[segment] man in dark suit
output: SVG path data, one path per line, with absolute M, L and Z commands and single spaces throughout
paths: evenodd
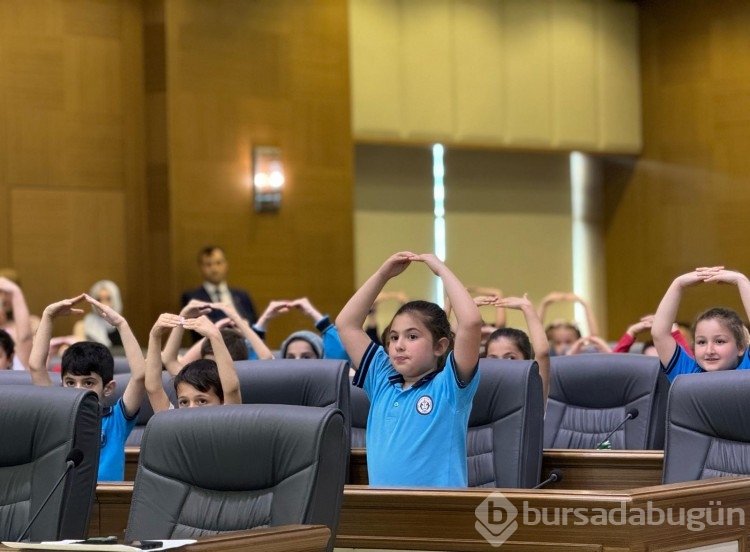
M 181 301 L 183 307 L 192 299 L 213 303 L 220 302 L 227 303 L 232 302 L 239 314 L 251 324 L 256 321 L 256 312 L 250 296 L 246 291 L 236 288 L 231 288 L 227 285 L 226 280 L 228 265 L 223 249 L 217 246 L 206 246 L 199 252 L 198 261 L 204 281 L 201 287 L 184 292 Z M 226 317 L 225 313 L 218 309 L 214 309 L 206 316 L 214 322 Z M 193 332 L 193 342 L 200 340 L 200 335 Z

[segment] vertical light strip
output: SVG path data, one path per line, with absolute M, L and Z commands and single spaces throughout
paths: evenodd
M 442 144 L 434 144 L 432 149 L 433 157 L 433 189 L 434 211 L 434 253 L 440 260 L 445 261 L 446 257 L 446 238 L 445 215 L 444 200 L 445 196 L 444 179 L 445 170 L 444 163 L 444 148 Z M 439 306 L 444 306 L 444 291 L 442 282 L 439 277 L 435 277 L 435 301 Z
M 572 249 L 573 293 L 587 300 L 591 298 L 590 279 L 590 268 L 589 257 L 591 253 L 585 218 L 586 208 L 586 187 L 588 175 L 586 155 L 576 151 L 570 153 L 571 206 L 572 224 Z M 590 335 L 584 307 L 576 301 L 574 316 L 580 327 L 583 335 Z

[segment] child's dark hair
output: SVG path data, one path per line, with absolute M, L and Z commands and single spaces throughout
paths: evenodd
M 232 328 L 222 328 L 220 331 L 222 338 L 228 350 L 232 360 L 247 360 L 249 356 L 249 350 L 244 337 L 240 332 Z M 209 355 L 213 355 L 213 349 L 209 339 L 204 339 L 200 349 L 200 357 L 204 358 Z
M 528 336 L 524 331 L 514 328 L 501 328 L 494 331 L 488 338 L 485 350 L 489 347 L 490 343 L 501 338 L 505 338 L 513 342 L 516 347 L 521 351 L 524 359 L 529 360 L 534 358 L 534 353 L 532 345 Z
M 97 374 L 101 377 L 102 381 L 105 386 L 114 379 L 114 359 L 109 349 L 105 345 L 95 342 L 85 341 L 72 344 L 63 354 L 61 362 L 61 376 L 63 377 L 68 374 L 78 376 L 85 376 L 93 374 Z
M 695 339 L 695 332 L 698 323 L 705 320 L 718 320 L 720 324 L 730 331 L 735 339 L 738 348 L 743 350 L 747 348 L 748 344 L 747 330 L 745 328 L 744 322 L 734 310 L 724 307 L 715 307 L 702 312 L 696 319 L 691 329 L 693 340 Z
M 176 392 L 179 384 L 184 383 L 204 393 L 212 391 L 217 395 L 222 403 L 224 402 L 224 394 L 220 379 L 216 362 L 209 359 L 199 359 L 185 365 L 175 377 L 174 382 Z
M 381 335 L 381 339 L 387 352 L 389 345 L 389 336 L 394 319 L 401 314 L 410 314 L 418 317 L 423 324 L 428 328 L 435 344 L 440 338 L 447 338 L 449 343 L 444 354 L 438 360 L 438 370 L 443 370 L 448 354 L 453 350 L 455 335 L 451 328 L 448 318 L 444 310 L 438 305 L 431 302 L 420 300 L 407 302 L 396 311 L 392 320 L 384 330 Z
M 10 358 L 14 354 L 14 350 L 15 345 L 14 341 L 10 335 L 4 330 L 0 329 L 0 347 L 6 352 L 6 357 Z

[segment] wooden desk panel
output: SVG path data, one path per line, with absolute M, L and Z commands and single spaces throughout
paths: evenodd
M 341 548 L 395 549 L 456 551 L 495 550 L 477 530 L 477 507 L 498 490 L 519 511 L 518 528 L 502 546 L 502 551 L 547 551 L 666 552 L 697 546 L 737 540 L 741 550 L 750 551 L 750 525 L 708 525 L 700 532 L 689 530 L 685 524 L 633 525 L 625 522 L 639 509 L 668 510 L 705 508 L 711 504 L 720 504 L 722 508 L 738 508 L 744 518 L 750 519 L 750 478 L 723 478 L 710 480 L 639 488 L 630 490 L 590 491 L 494 489 L 436 490 L 376 489 L 363 486 L 346 486 L 336 545 Z M 98 485 L 96 511 L 102 534 L 122 535 L 128 518 L 121 514 L 129 509 L 133 484 Z M 613 522 L 606 524 L 576 524 L 575 509 L 587 512 L 589 519 L 601 511 Z M 572 522 L 556 525 L 545 522 L 553 520 L 549 513 L 567 508 Z M 543 513 L 548 512 L 547 518 L 539 518 L 537 512 Z
M 630 489 L 661 484 L 662 480 L 664 453 L 659 451 L 611 450 L 573 450 L 549 449 L 544 451 L 541 477 L 544 481 L 552 469 L 561 469 L 564 479 L 549 486 L 550 489 L 571 489 L 604 490 Z

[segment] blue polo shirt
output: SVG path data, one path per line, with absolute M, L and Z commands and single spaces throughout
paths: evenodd
M 124 449 L 126 440 L 136 423 L 137 414 L 131 417 L 126 415 L 121 397 L 113 407 L 105 409 L 102 416 L 101 433 L 101 444 L 98 474 L 98 481 L 122 481 L 124 477 L 125 457 Z
M 402 389 L 403 378 L 392 366 L 389 358 L 383 347 L 373 343 L 366 350 L 353 383 L 365 390 L 371 402 L 366 433 L 369 482 L 371 486 L 437 487 L 464 487 L 468 486 L 467 469 L 466 438 L 470 411 L 479 380 L 478 370 L 469 383 L 459 382 L 456 372 L 453 351 L 449 355 L 443 371 L 430 373 L 407 389 Z
M 670 361 L 666 367 L 662 367 L 671 383 L 678 375 L 694 373 L 701 373 L 706 372 L 698 364 L 695 359 L 688 354 L 681 346 L 677 345 L 674 353 Z M 748 356 L 748 348 L 740 358 L 736 369 L 741 370 L 750 369 L 750 359 Z

